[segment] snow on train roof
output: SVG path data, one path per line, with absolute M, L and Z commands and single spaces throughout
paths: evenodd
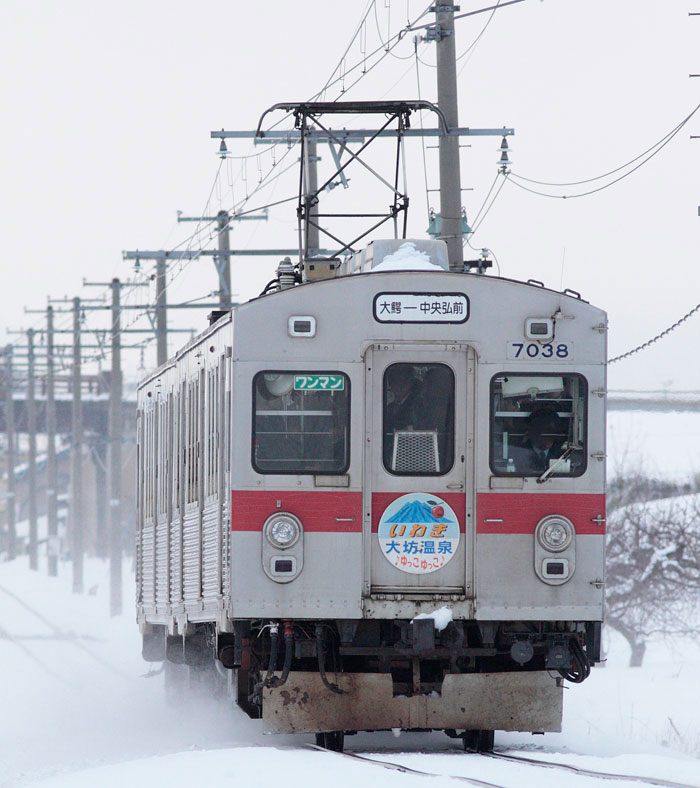
M 380 263 L 372 267 L 371 272 L 418 270 L 419 271 L 444 271 L 442 267 L 431 262 L 429 255 L 424 252 L 417 249 L 415 243 L 408 241 L 400 246 L 397 251 L 384 257 Z

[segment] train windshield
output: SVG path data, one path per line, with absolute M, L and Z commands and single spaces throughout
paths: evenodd
M 395 363 L 386 368 L 383 383 L 383 459 L 385 470 L 398 475 L 443 475 L 452 468 L 454 457 L 454 398 L 455 382 L 453 370 L 445 364 L 433 363 Z
M 253 466 L 259 473 L 292 474 L 336 474 L 345 472 L 349 464 L 349 451 L 350 383 L 346 375 L 336 372 L 283 372 L 271 370 L 258 373 L 254 378 L 253 411 Z
M 585 379 L 581 375 L 509 374 L 495 376 L 491 383 L 491 470 L 498 475 L 542 476 L 578 476 L 584 473 L 586 466 L 586 403 L 587 387 Z

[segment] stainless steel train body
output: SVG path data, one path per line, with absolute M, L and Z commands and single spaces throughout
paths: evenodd
M 604 584 L 606 315 L 573 293 L 548 290 L 538 284 L 442 270 L 439 243 L 423 243 L 434 263 L 425 270 L 383 270 L 371 253 L 351 260 L 333 277 L 277 289 L 224 315 L 139 386 L 139 491 L 137 606 L 146 659 L 185 663 L 196 671 L 216 661 L 235 678 L 237 702 L 252 716 L 262 716 L 266 731 L 323 732 L 396 728 L 457 731 L 559 730 L 563 676 L 579 682 L 598 658 Z M 542 420 L 549 457 L 534 459 L 533 436 Z M 417 397 L 402 414 L 401 387 Z

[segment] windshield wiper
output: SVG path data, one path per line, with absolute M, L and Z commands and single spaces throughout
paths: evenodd
M 550 467 L 545 470 L 541 476 L 537 478 L 536 483 L 540 484 L 545 482 L 549 477 L 559 466 L 563 462 L 568 459 L 575 450 L 582 450 L 583 446 L 569 445 L 567 449 L 563 453 Z

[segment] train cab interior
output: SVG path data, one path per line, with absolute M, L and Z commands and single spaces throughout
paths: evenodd
M 495 475 L 546 476 L 581 476 L 586 470 L 586 410 L 587 386 L 584 378 L 577 374 L 552 375 L 525 373 L 510 373 L 495 376 L 491 382 L 491 469 Z

